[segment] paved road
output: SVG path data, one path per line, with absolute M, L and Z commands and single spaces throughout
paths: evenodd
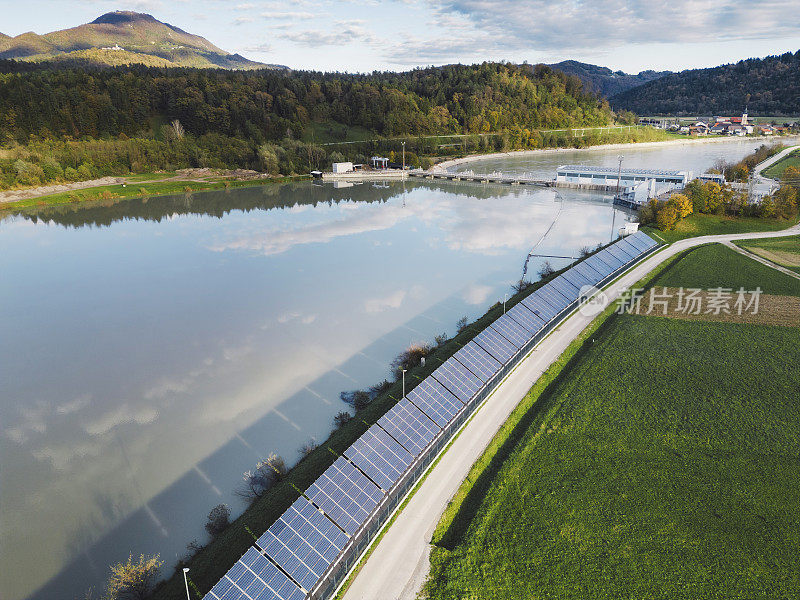
M 766 169 L 796 150 L 800 147 L 800 146 L 794 145 L 795 146 L 790 146 L 773 156 L 760 163 L 754 167 L 755 179 L 756 183 L 778 184 L 777 180 L 766 177 L 762 175 L 762 171 Z
M 593 319 L 577 312 L 568 318 L 531 352 L 497 389 L 476 414 L 417 491 L 378 544 L 344 596 L 345 600 L 410 600 L 416 598 L 427 576 L 429 564 L 430 540 L 442 513 L 475 462 L 532 384 L 585 328 Z M 645 260 L 608 287 L 605 292 L 611 301 L 616 300 L 624 289 L 633 285 L 663 261 L 688 248 L 709 242 L 728 242 L 735 239 L 778 237 L 800 234 L 800 225 L 780 232 L 698 237 L 677 242 Z

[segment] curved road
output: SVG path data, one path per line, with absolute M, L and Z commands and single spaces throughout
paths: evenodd
M 498 387 L 474 416 L 413 496 L 377 545 L 344 596 L 345 600 L 411 600 L 416 598 L 427 576 L 429 566 L 430 540 L 442 513 L 475 462 L 480 456 L 500 427 L 540 375 L 551 365 L 594 318 L 575 312 L 536 347 Z M 729 242 L 736 239 L 779 237 L 800 234 L 800 224 L 789 229 L 775 232 L 697 237 L 677 242 L 638 264 L 604 290 L 610 301 L 616 300 L 624 289 L 633 285 L 662 262 L 686 249 L 710 242 Z

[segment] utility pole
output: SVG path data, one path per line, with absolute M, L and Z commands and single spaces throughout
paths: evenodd
M 624 157 L 623 155 L 619 155 L 618 158 L 619 162 L 618 171 L 618 177 L 616 189 L 616 195 L 618 198 L 620 193 L 621 173 L 621 167 Z

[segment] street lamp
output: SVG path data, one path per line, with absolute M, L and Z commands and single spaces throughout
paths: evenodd
M 402 170 L 405 171 L 405 148 L 406 142 L 402 140 L 401 144 L 402 148 Z
M 189 572 L 189 568 L 183 568 L 183 573 L 185 585 L 187 600 L 191 600 L 188 585 L 187 573 Z
M 403 398 L 405 398 L 405 374 L 407 370 L 408 369 L 402 369 L 402 386 Z
M 507 291 L 504 295 L 503 306 L 503 312 L 505 315 L 506 311 L 506 307 L 507 295 Z

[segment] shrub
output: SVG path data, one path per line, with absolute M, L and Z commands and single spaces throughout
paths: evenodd
M 218 535 L 228 527 L 230 523 L 230 516 L 231 512 L 229 507 L 224 504 L 219 504 L 213 508 L 209 513 L 205 528 L 211 537 L 215 537 Z

